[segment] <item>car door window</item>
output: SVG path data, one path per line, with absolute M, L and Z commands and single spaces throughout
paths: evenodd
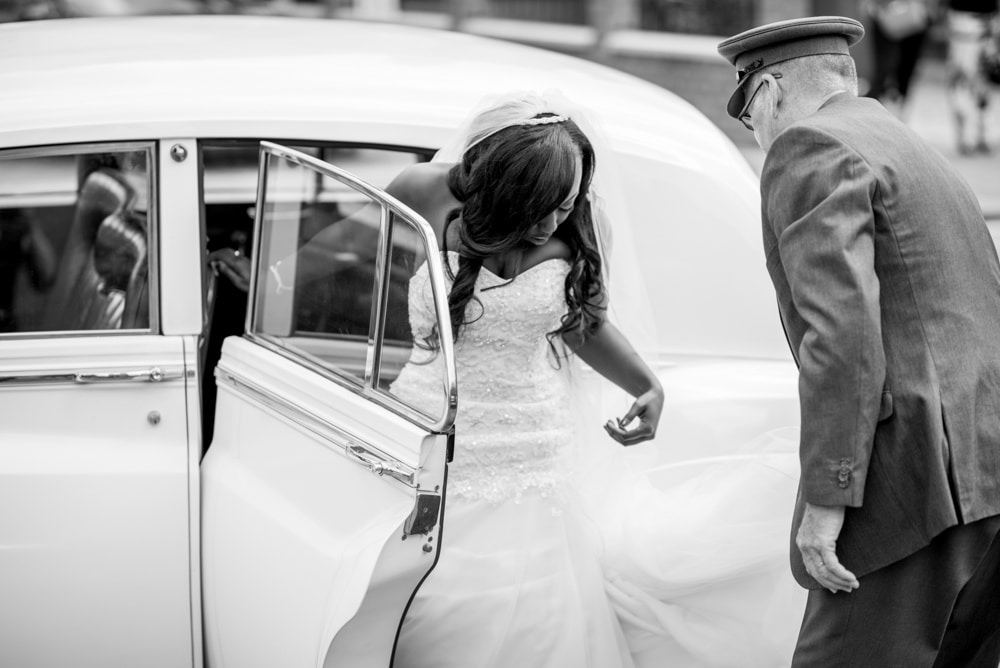
M 209 253 L 228 248 L 247 253 L 254 219 L 254 204 L 257 194 L 258 142 L 241 140 L 205 140 L 200 145 L 203 180 L 202 187 L 205 206 L 205 226 Z M 342 168 L 358 176 L 378 188 L 383 188 L 406 166 L 429 159 L 432 152 L 412 149 L 350 144 L 322 145 L 305 145 L 300 142 L 288 143 L 290 148 Z
M 150 283 L 152 258 L 150 233 L 153 198 L 152 143 L 39 148 L 0 153 L 0 333 L 67 332 L 150 329 L 152 313 Z
M 445 354 L 439 354 L 443 345 L 450 346 L 450 340 L 422 337 L 414 342 L 411 326 L 411 308 L 440 332 L 443 284 L 435 284 L 422 269 L 429 249 L 436 246 L 427 226 L 404 207 L 389 207 L 370 185 L 306 155 L 278 147 L 267 153 L 261 176 L 262 204 L 257 227 L 260 252 L 249 332 L 253 337 L 333 377 L 378 401 L 428 424 L 443 423 L 453 406 Z M 392 393 L 392 383 L 412 355 L 415 344 L 419 349 L 415 358 L 430 366 L 439 382 L 429 384 L 429 397 L 403 398 Z M 418 298 L 425 307 L 409 302 Z
M 246 333 L 248 263 L 253 251 L 252 241 L 257 195 L 260 140 L 230 139 L 200 140 L 199 147 L 206 265 L 209 269 L 205 286 L 205 337 L 200 350 L 205 444 L 212 441 L 216 388 L 213 370 L 221 354 L 223 342 L 227 337 Z M 291 148 L 305 155 L 337 165 L 378 187 L 385 187 L 404 167 L 430 158 L 432 151 L 414 148 L 361 144 L 291 142 Z M 329 282 L 317 281 L 309 290 L 302 290 L 298 316 L 299 328 L 305 331 L 322 332 L 332 328 L 332 318 L 339 314 L 325 311 L 330 300 Z M 304 243 L 324 224 L 323 207 L 330 213 L 333 195 L 345 187 L 328 183 L 318 211 L 303 211 L 298 240 Z M 352 313 L 354 330 L 367 335 L 367 314 Z M 342 273 L 343 280 L 361 280 L 356 270 Z M 345 196 L 337 204 L 338 210 L 347 211 L 351 197 Z M 341 301 L 339 315 L 348 305 Z M 346 284 L 341 286 L 341 295 L 346 289 Z

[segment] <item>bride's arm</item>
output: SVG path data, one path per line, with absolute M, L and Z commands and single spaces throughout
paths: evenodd
M 606 321 L 580 345 L 572 346 L 580 358 L 596 371 L 613 383 L 636 398 L 628 412 L 616 423 L 610 419 L 605 425 L 605 429 L 612 438 L 626 446 L 652 439 L 655 434 L 663 407 L 664 397 L 662 386 L 653 372 L 637 353 L 627 339 L 614 325 Z M 624 428 L 636 418 L 640 421 L 637 426 L 631 429 Z

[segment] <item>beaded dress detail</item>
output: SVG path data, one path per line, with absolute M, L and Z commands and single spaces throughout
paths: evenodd
M 530 267 L 511 282 L 482 268 L 476 284 L 476 299 L 470 301 L 466 311 L 466 323 L 455 346 L 460 402 L 456 425 L 456 454 L 449 468 L 448 495 L 497 502 L 518 498 L 530 491 L 555 498 L 566 476 L 564 450 L 571 441 L 570 391 L 566 360 L 557 361 L 545 334 L 558 328 L 565 311 L 564 286 L 569 264 L 557 258 Z M 438 373 L 428 373 L 427 365 L 437 364 L 437 353 L 415 346 L 410 360 L 392 386 L 392 393 L 434 414 L 440 414 L 443 398 Z M 412 277 L 409 290 L 411 328 L 416 342 L 431 337 L 435 319 L 426 263 Z M 447 253 L 453 270 L 457 272 L 458 253 Z

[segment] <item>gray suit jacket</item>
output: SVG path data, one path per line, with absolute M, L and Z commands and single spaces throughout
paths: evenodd
M 764 250 L 789 343 L 799 368 L 802 473 L 792 530 L 792 571 L 802 586 L 819 587 L 807 574 L 794 541 L 805 503 L 848 506 L 837 550 L 841 562 L 859 577 L 919 550 L 944 529 L 1000 513 L 1000 264 L 976 197 L 953 166 L 874 101 L 845 94 L 834 95 L 818 112 L 780 133 L 767 154 L 761 179 Z

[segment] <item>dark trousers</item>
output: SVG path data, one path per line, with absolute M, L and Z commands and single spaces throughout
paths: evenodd
M 810 590 L 792 668 L 998 668 L 1000 656 L 1000 515 L 966 525 L 949 528 L 918 552 L 859 579 L 861 587 L 852 593 L 833 594 L 826 590 Z
M 874 57 L 874 70 L 870 88 L 864 95 L 884 102 L 896 93 L 902 102 L 907 98 L 911 81 L 921 54 L 927 31 L 923 31 L 896 41 L 885 35 L 875 22 L 872 29 L 875 52 Z

